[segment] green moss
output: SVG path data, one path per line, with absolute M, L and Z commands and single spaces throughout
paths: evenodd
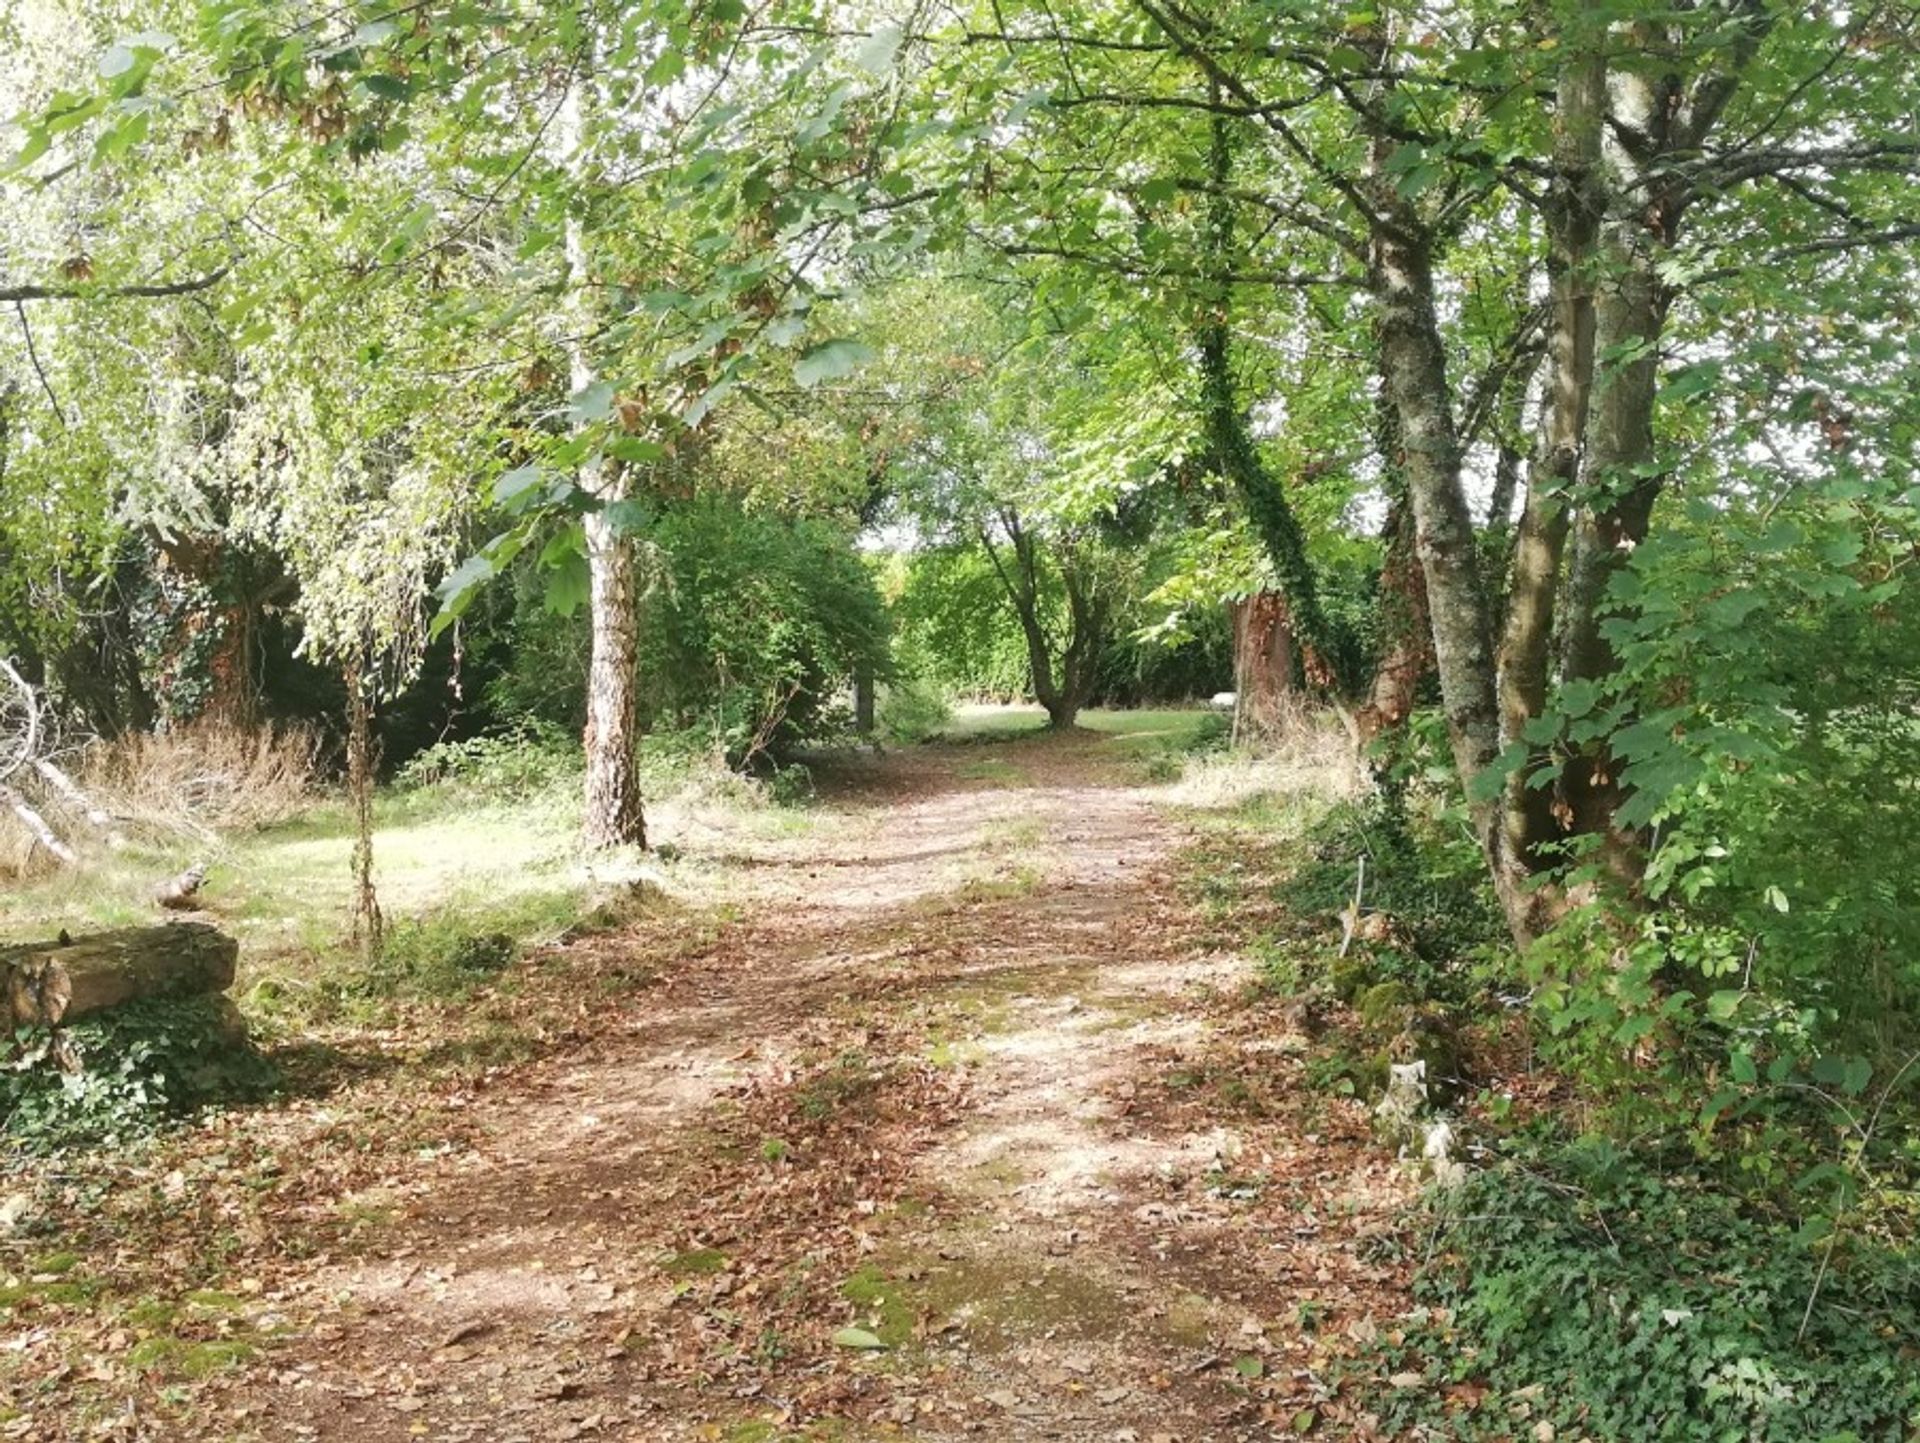
M 27 1305 L 40 1306 L 76 1306 L 85 1304 L 100 1291 L 100 1284 L 87 1280 L 69 1282 L 26 1282 L 8 1286 L 0 1286 L 0 1309 L 11 1309 Z
M 843 1283 L 840 1290 L 843 1297 L 862 1312 L 861 1322 L 889 1348 L 898 1348 L 912 1339 L 917 1313 L 911 1286 L 889 1277 L 873 1263 L 864 1265 Z
M 177 1314 L 177 1309 L 173 1303 L 154 1298 L 146 1298 L 129 1305 L 122 1315 L 123 1321 L 135 1329 L 156 1330 L 170 1326 Z
M 36 1275 L 63 1275 L 70 1272 L 78 1266 L 79 1259 L 77 1254 L 70 1252 L 57 1252 L 40 1257 L 32 1263 L 30 1271 Z
M 258 1349 L 251 1344 L 232 1340 L 195 1342 L 168 1335 L 161 1335 L 139 1342 L 128 1354 L 128 1363 L 136 1369 L 158 1371 L 186 1380 L 198 1380 L 217 1372 L 244 1364 L 258 1356 Z
M 682 1279 L 715 1275 L 725 1270 L 729 1261 L 725 1253 L 717 1249 L 705 1248 L 677 1253 L 664 1258 L 658 1266 L 671 1278 Z
M 977 1042 L 940 1040 L 933 1043 L 928 1050 L 928 1060 L 934 1067 L 942 1069 L 960 1068 L 979 1064 L 986 1056 L 986 1049 Z
M 1369 985 L 1362 990 L 1354 1000 L 1354 1005 L 1362 1020 L 1371 1027 L 1378 1027 L 1398 1021 L 1396 1014 L 1408 1007 L 1413 1001 L 1411 990 L 1404 982 L 1390 980 Z
M 1374 983 L 1376 974 L 1371 958 L 1357 951 L 1342 957 L 1336 957 L 1328 964 L 1328 982 L 1335 996 L 1342 1002 L 1351 1004 L 1363 991 Z
M 1211 1342 L 1215 1318 L 1215 1305 L 1203 1295 L 1189 1293 L 1177 1297 L 1168 1307 L 1164 1321 L 1164 1330 L 1170 1339 L 1184 1347 L 1206 1348 Z
M 188 1292 L 183 1301 L 194 1307 L 213 1312 L 234 1313 L 241 1311 L 245 1305 L 244 1300 L 233 1294 L 209 1290 Z

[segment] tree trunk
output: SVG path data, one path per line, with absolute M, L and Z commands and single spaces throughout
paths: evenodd
M 862 737 L 871 737 L 876 729 L 876 709 L 875 682 L 871 667 L 863 665 L 856 673 L 854 680 L 855 724 L 856 734 Z
M 0 949 L 0 964 L 14 1026 L 49 1026 L 70 1022 L 129 1001 L 157 997 L 198 995 L 225 991 L 235 981 L 238 943 L 206 923 L 180 922 L 163 926 L 116 930 L 60 941 Z
M 1050 729 L 1069 730 L 1077 717 L 1078 706 L 1069 689 L 1056 684 L 1051 650 L 1039 619 L 1036 605 L 1022 598 L 1015 598 L 1015 607 L 1028 649 L 1031 688 L 1035 700 L 1046 712 Z
M 35 808 L 11 786 L 0 784 L 0 804 L 6 807 L 48 853 L 64 864 L 73 865 L 78 861 L 77 853 L 52 828 Z
M 1198 349 L 1204 422 L 1212 461 L 1243 501 L 1287 605 L 1291 633 L 1298 639 L 1306 682 L 1339 696 L 1348 680 L 1340 673 L 1346 649 L 1320 602 L 1318 574 L 1308 553 L 1304 533 L 1284 488 L 1263 462 L 1238 398 L 1231 362 L 1232 287 L 1223 280 L 1213 285 L 1199 328 Z M 1211 125 L 1209 169 L 1217 194 L 1209 213 L 1207 241 L 1211 266 L 1223 276 L 1233 268 L 1234 206 L 1224 195 L 1231 177 L 1231 153 L 1226 119 L 1216 114 Z
M 637 678 L 639 629 L 634 539 L 607 517 L 605 507 L 627 496 L 624 468 L 596 455 L 581 465 L 579 487 L 598 507 L 587 515 L 584 527 L 590 580 L 591 653 L 587 683 L 587 713 L 583 739 L 586 765 L 583 825 L 583 844 L 594 849 L 647 844 L 638 769 Z M 583 222 L 570 210 L 565 238 L 569 290 L 566 307 L 571 390 L 578 397 L 598 382 L 586 340 L 593 329 L 590 258 Z M 584 111 L 589 80 L 575 76 L 562 103 L 557 134 L 573 184 L 582 186 L 587 175 Z
M 583 840 L 588 847 L 646 846 L 645 820 L 637 766 L 637 693 L 638 620 L 634 542 L 597 513 L 587 518 L 592 644 L 587 686 L 586 768 Z M 602 485 L 598 494 L 614 500 L 620 488 Z
M 1404 725 L 1413 712 L 1421 683 L 1434 666 L 1431 619 L 1409 501 L 1403 493 L 1392 502 L 1385 527 L 1387 543 L 1381 570 L 1378 602 L 1386 627 L 1388 640 L 1376 665 L 1367 699 L 1355 715 L 1354 726 L 1362 749 L 1381 736 Z M 1397 457 L 1389 463 L 1399 475 L 1399 462 Z
M 1548 394 L 1540 441 L 1529 473 L 1526 503 L 1515 540 L 1499 661 L 1500 736 L 1507 747 L 1523 744 L 1527 725 L 1543 712 L 1548 689 L 1555 606 L 1575 484 L 1579 478 L 1594 381 L 1595 354 L 1594 249 L 1606 198 L 1599 171 L 1606 96 L 1604 59 L 1596 49 L 1587 49 L 1564 68 L 1558 86 L 1554 179 L 1548 214 L 1550 314 L 1548 341 Z M 1557 834 L 1553 792 L 1534 784 L 1533 774 L 1544 758 L 1532 754 L 1505 778 L 1502 802 L 1503 845 L 1508 858 L 1534 871 L 1552 861 L 1540 849 Z M 1579 36 L 1583 46 L 1597 46 L 1605 31 Z
M 347 694 L 348 720 L 348 785 L 355 818 L 355 842 L 351 857 L 354 887 L 354 938 L 366 959 L 378 956 L 384 940 L 384 920 L 378 901 L 373 872 L 373 800 L 375 769 L 372 711 L 362 665 L 357 661 L 344 668 L 343 678 Z
M 1236 700 L 1234 722 L 1235 741 L 1270 740 L 1283 731 L 1293 690 L 1293 642 L 1285 598 L 1276 592 L 1263 592 L 1228 603 L 1232 635 Z

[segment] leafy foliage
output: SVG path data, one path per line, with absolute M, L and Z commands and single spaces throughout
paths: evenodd
M 12 1059 L 0 1076 L 0 1128 L 17 1146 L 36 1151 L 130 1141 L 151 1131 L 162 1122 L 212 1104 L 257 1100 L 277 1086 L 278 1074 L 272 1063 L 235 1034 L 230 1005 L 224 998 L 195 997 L 136 1001 L 53 1032 L 37 1029 L 15 1033 Z
M 705 730 L 733 760 L 832 731 L 839 694 L 859 671 L 884 677 L 889 669 L 887 618 L 870 572 L 850 550 L 843 535 L 825 521 L 786 518 L 720 497 L 703 498 L 669 512 L 650 533 L 657 558 L 656 581 L 643 603 L 642 693 L 656 727 Z
M 1385 1393 L 1389 1421 L 1405 1427 L 1417 1418 L 1448 1437 L 1495 1439 L 1528 1432 L 1543 1421 L 1567 1436 L 1794 1443 L 1906 1439 L 1920 1422 L 1920 1379 L 1909 1354 L 1920 1329 L 1920 1267 L 1910 1254 L 1856 1238 L 1837 1248 L 1785 1220 L 1746 1214 L 1736 1201 L 1681 1174 L 1664 1176 L 1602 1144 L 1485 1171 L 1432 1201 L 1433 1260 L 1424 1273 L 1423 1299 L 1431 1309 L 1390 1362 L 1426 1373 L 1427 1390 Z M 1470 1410 L 1436 1402 L 1450 1395 L 1476 1401 Z M 1473 1384 L 1457 1395 L 1447 1381 Z

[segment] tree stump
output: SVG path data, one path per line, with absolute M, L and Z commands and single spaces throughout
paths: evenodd
M 52 942 L 0 948 L 0 965 L 13 1026 L 56 1026 L 134 1000 L 222 993 L 233 984 L 236 973 L 238 943 L 207 923 L 177 922 L 162 926 L 121 929 Z

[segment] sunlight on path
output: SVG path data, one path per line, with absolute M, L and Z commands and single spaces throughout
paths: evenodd
M 541 1064 L 485 1103 L 476 1147 L 398 1170 L 386 1200 L 398 1220 L 367 1257 L 319 1265 L 302 1285 L 296 1334 L 276 1357 L 277 1384 L 237 1377 L 230 1404 L 261 1439 L 819 1438 L 1259 1438 L 1314 1388 L 1309 1314 L 1357 1322 L 1390 1279 L 1359 1260 L 1362 1226 L 1402 1200 L 1398 1175 L 1344 1124 L 1302 1136 L 1293 1118 L 1186 1116 L 1180 1091 L 1222 1042 L 1207 1009 L 1246 975 L 1181 898 L 1172 872 L 1181 837 L 1166 803 L 1107 738 L 1079 737 L 942 747 L 836 765 L 803 834 L 692 837 L 676 884 L 708 887 L 742 916 L 709 950 L 601 1018 L 571 1058 Z M 1287 1206 L 1255 1205 L 1284 1183 Z M 843 1431 L 798 1431 L 827 1418 Z

